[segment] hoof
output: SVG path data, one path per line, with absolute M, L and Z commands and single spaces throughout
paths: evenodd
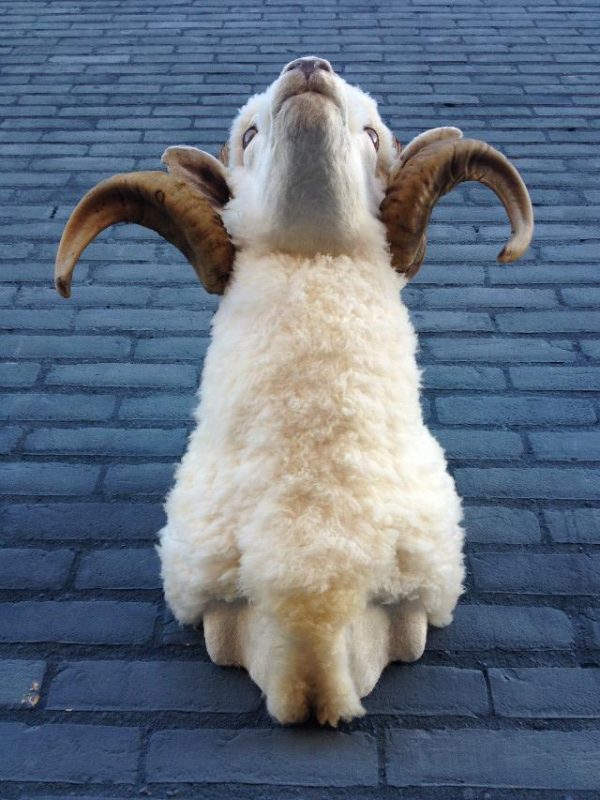
M 336 729 L 340 721 L 349 722 L 355 718 L 361 717 L 366 713 L 364 708 L 358 699 L 355 691 L 344 694 L 337 694 L 333 697 L 319 698 L 315 706 L 315 715 L 320 725 L 328 725 Z
M 247 604 L 243 602 L 226 603 L 222 602 L 215 602 L 203 613 L 203 625 L 205 642 L 209 656 L 214 663 L 221 666 L 245 666 L 242 651 L 240 636 L 243 632 L 247 613 Z
M 287 680 L 285 684 L 269 692 L 267 696 L 267 712 L 282 725 L 292 725 L 302 723 L 309 717 L 310 711 L 308 700 L 308 687 L 304 681 Z
M 404 605 L 391 615 L 390 624 L 390 642 L 389 661 L 415 662 L 423 655 L 426 643 L 428 621 L 426 612 L 419 603 Z

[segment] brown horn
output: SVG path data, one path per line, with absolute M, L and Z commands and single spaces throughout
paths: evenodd
M 512 228 L 512 236 L 497 257 L 500 262 L 514 261 L 524 254 L 530 244 L 533 232 L 533 213 L 528 191 L 517 170 L 501 153 L 482 141 L 456 138 L 436 141 L 417 150 L 393 175 L 380 209 L 381 218 L 385 225 L 394 268 L 410 278 L 417 272 L 424 258 L 426 246 L 426 229 L 433 209 L 438 200 L 460 183 L 466 181 L 479 181 L 493 190 L 504 205 Z
M 118 174 L 99 183 L 84 196 L 72 213 L 63 231 L 55 263 L 55 287 L 63 297 L 70 297 L 72 275 L 79 257 L 88 244 L 104 229 L 118 222 L 132 222 L 154 230 L 179 249 L 190 262 L 207 291 L 216 294 L 222 294 L 229 278 L 234 258 L 234 248 L 219 216 L 205 197 L 186 183 L 160 170 Z

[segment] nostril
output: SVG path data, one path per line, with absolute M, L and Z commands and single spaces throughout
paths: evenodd
M 298 65 L 306 77 L 307 78 L 315 72 L 317 68 L 317 62 L 312 60 L 305 60 Z
M 285 72 L 289 72 L 299 68 L 307 78 L 319 69 L 330 73 L 333 71 L 329 62 L 322 59 L 299 58 L 293 61 L 286 67 Z

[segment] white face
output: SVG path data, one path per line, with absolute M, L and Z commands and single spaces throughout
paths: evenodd
M 380 119 L 375 102 L 361 90 L 348 84 L 335 73 L 328 62 L 314 57 L 306 57 L 287 64 L 278 79 L 263 93 L 252 97 L 242 109 L 233 124 L 229 144 L 229 183 L 234 194 L 223 214 L 228 230 L 250 245 L 259 241 L 270 247 L 309 255 L 316 252 L 355 252 L 358 243 L 372 232 L 375 237 L 379 228 L 378 213 L 390 167 L 396 155 L 395 137 Z

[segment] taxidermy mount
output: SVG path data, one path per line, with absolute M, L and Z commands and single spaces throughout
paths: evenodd
M 373 98 L 343 80 L 326 60 L 310 56 L 291 61 L 267 90 L 250 98 L 237 116 L 219 158 L 190 146 L 168 147 L 162 158 L 168 170 L 118 174 L 95 186 L 76 207 L 65 228 L 56 261 L 56 289 L 68 298 L 73 270 L 84 248 L 106 227 L 124 220 L 152 228 L 181 250 L 208 291 L 222 295 L 205 361 L 194 428 L 166 503 L 167 520 L 158 544 L 166 601 L 180 623 L 203 624 L 209 654 L 216 663 L 244 666 L 265 694 L 269 712 L 283 724 L 297 723 L 313 712 L 320 723 L 334 726 L 365 713 L 360 699 L 372 690 L 387 662 L 416 660 L 423 653 L 428 625 L 447 626 L 464 585 L 462 507 L 442 449 L 424 425 L 419 401 L 420 375 L 415 356 L 418 340 L 399 294 L 425 257 L 427 224 L 436 201 L 462 181 L 479 181 L 492 189 L 504 205 L 513 231 L 498 258 L 503 263 L 520 258 L 531 242 L 534 218 L 528 192 L 517 171 L 501 153 L 449 126 L 425 131 L 403 148 L 382 121 Z

